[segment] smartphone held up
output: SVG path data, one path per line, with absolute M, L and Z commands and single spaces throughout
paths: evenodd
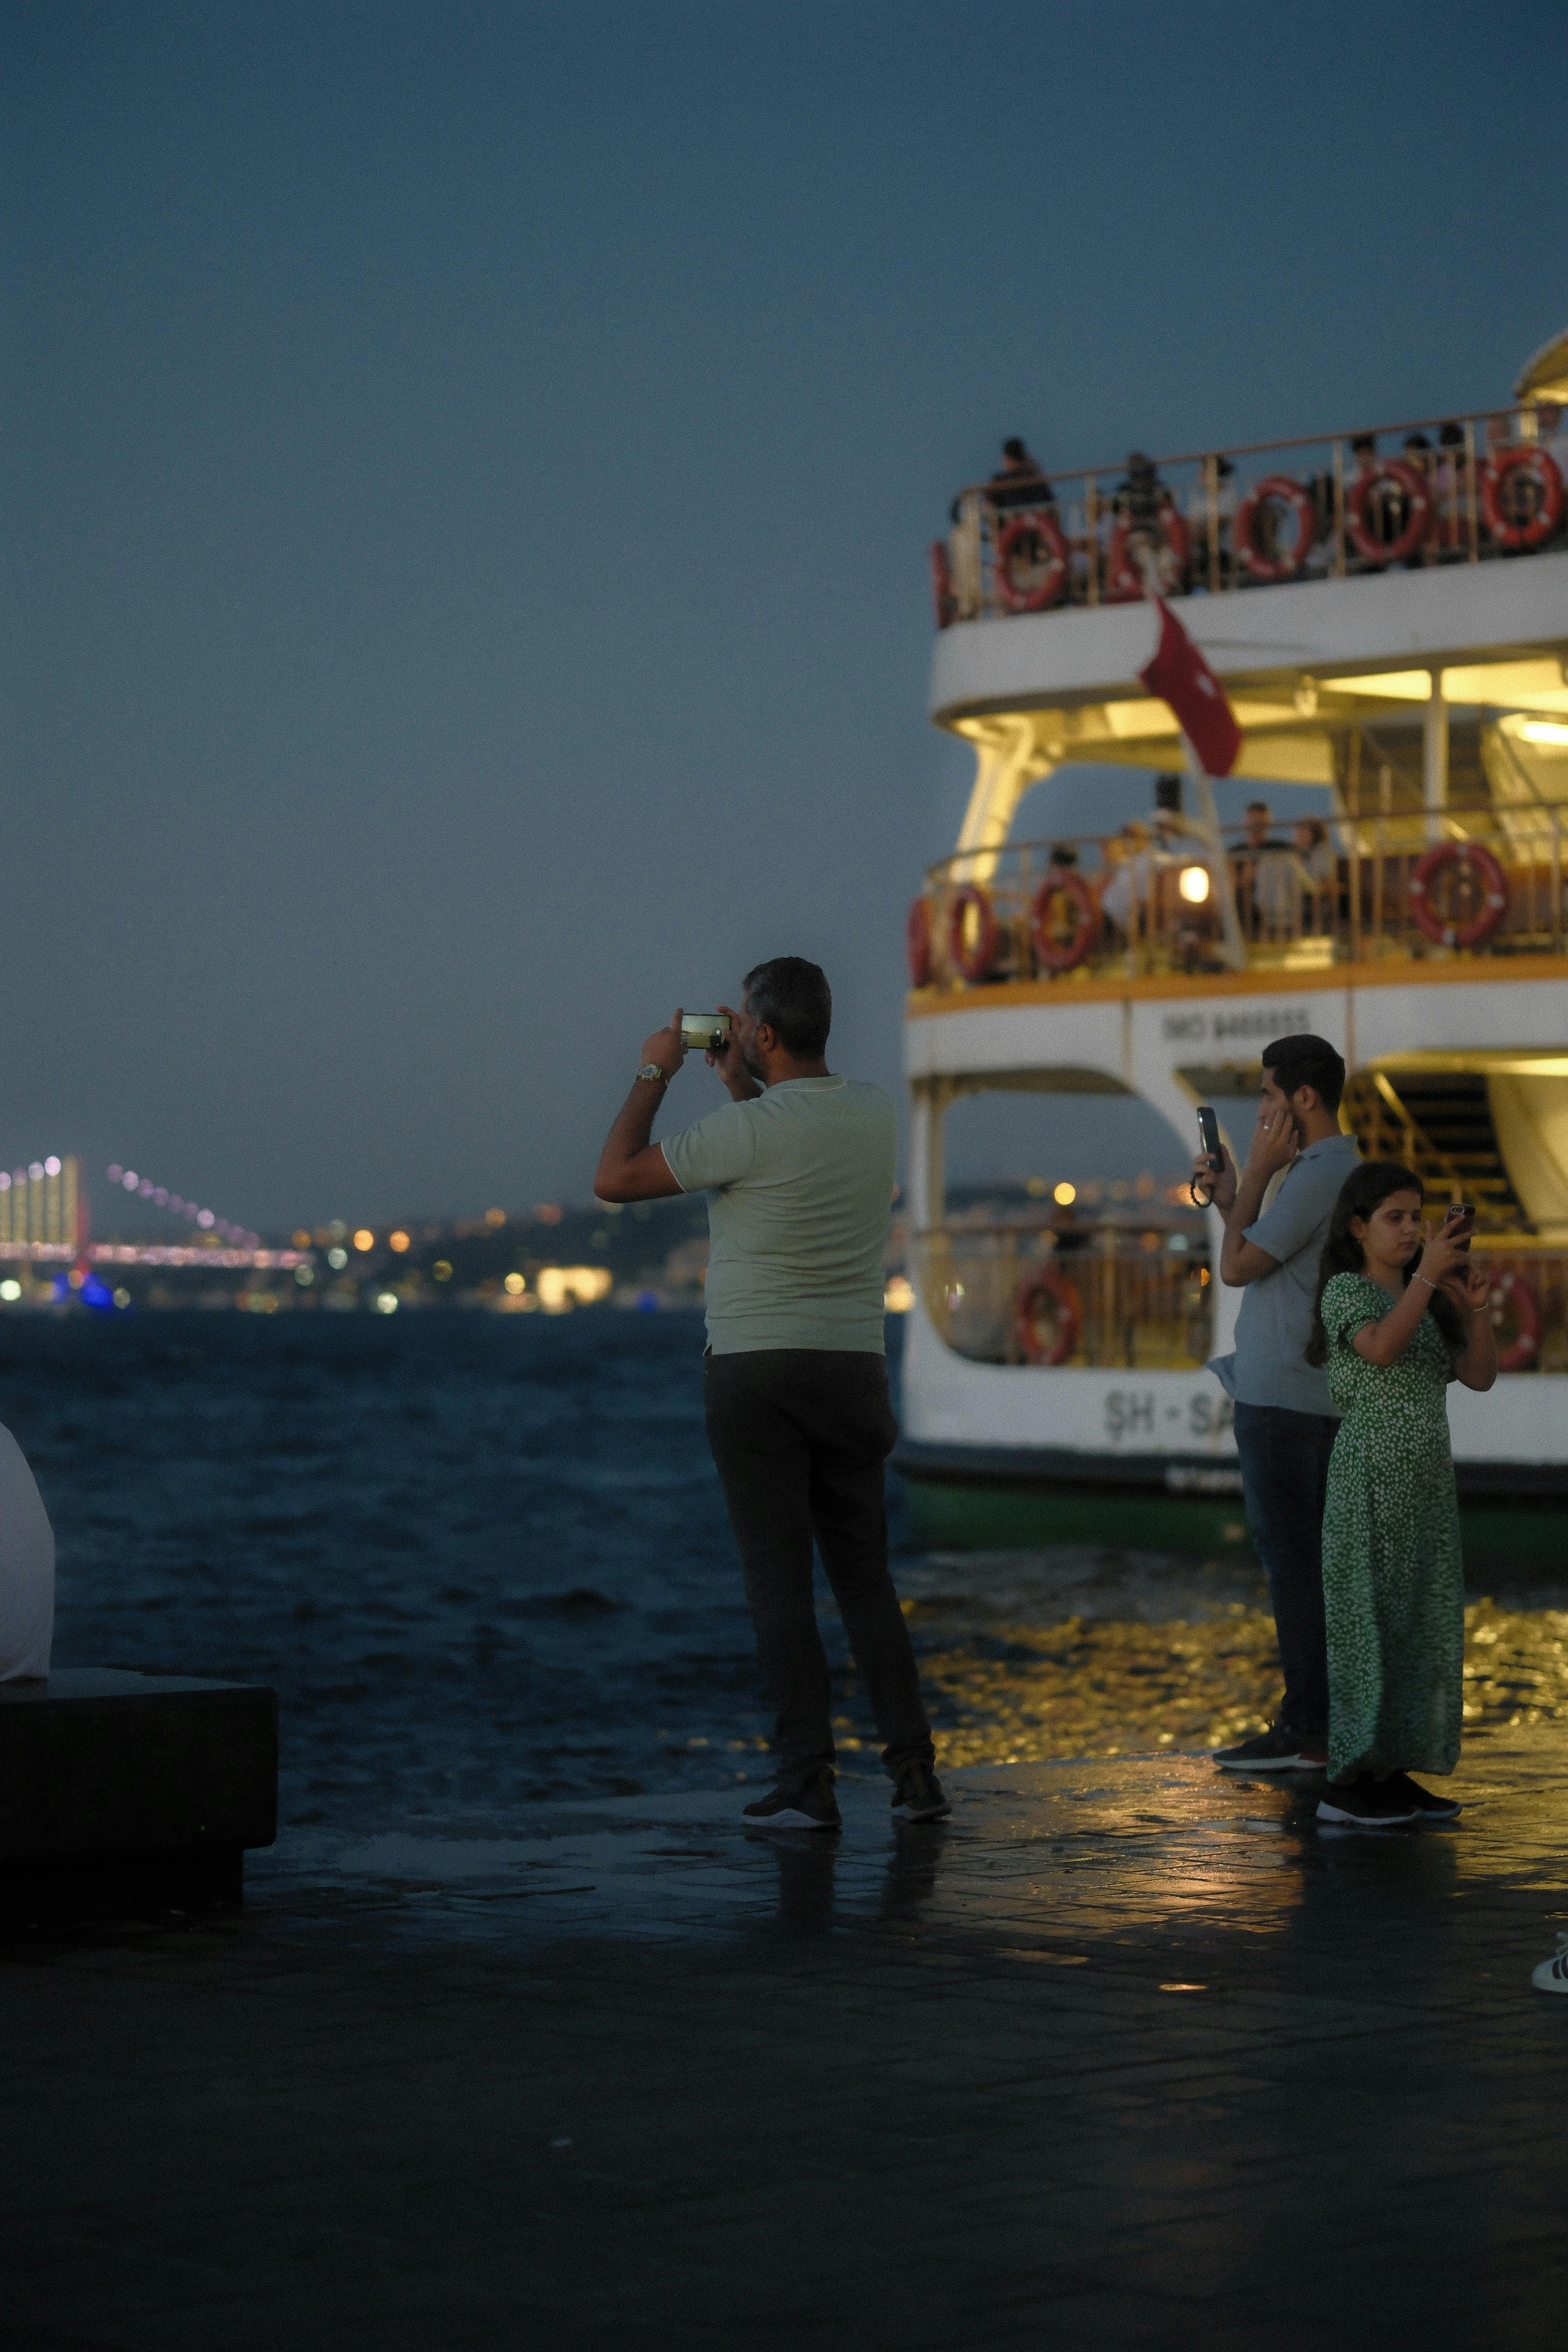
M 688 1013 L 683 1015 L 681 1024 L 682 1045 L 689 1051 L 720 1052 L 728 1042 L 731 1025 L 729 1015 L 717 1013 Z
M 1217 1179 L 1225 1166 L 1216 1114 L 1212 1106 L 1201 1105 L 1196 1108 L 1200 1139 L 1200 1152 L 1214 1178 Z M 1188 1189 L 1195 1206 L 1206 1207 L 1212 1204 L 1213 1182 L 1204 1189 L 1195 1178 Z

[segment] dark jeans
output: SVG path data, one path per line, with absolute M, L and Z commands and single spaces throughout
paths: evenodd
M 882 1356 L 865 1353 L 790 1349 L 704 1357 L 706 1427 L 737 1542 L 765 1686 L 773 1707 L 780 1786 L 796 1788 L 834 1764 L 829 1672 L 812 1598 L 814 1535 L 880 1732 L 886 1768 L 896 1780 L 908 1762 L 933 1763 L 934 1752 L 909 1634 L 889 1570 L 883 1465 L 898 1436 Z
M 1321 1563 L 1322 1522 L 1330 1454 L 1340 1424 L 1335 1417 L 1237 1402 L 1235 1426 L 1249 1531 L 1268 1574 L 1285 1685 L 1280 1721 L 1300 1735 L 1323 1735 L 1328 1727 L 1329 1702 Z

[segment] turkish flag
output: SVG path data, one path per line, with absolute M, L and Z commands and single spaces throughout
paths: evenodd
M 1223 778 L 1230 773 L 1242 747 L 1242 733 L 1223 691 L 1205 658 L 1164 602 L 1155 599 L 1163 622 L 1155 656 L 1138 675 L 1152 694 L 1167 701 L 1207 775 Z

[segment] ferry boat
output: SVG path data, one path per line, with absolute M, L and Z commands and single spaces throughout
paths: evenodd
M 1408 1160 L 1435 1198 L 1473 1202 L 1504 1370 L 1490 1395 L 1452 1391 L 1451 1436 L 1466 1508 L 1568 1502 L 1568 958 L 1563 887 L 1568 777 L 1568 333 L 1535 354 L 1504 409 L 1049 476 L 1022 468 L 962 492 L 931 557 L 937 613 L 929 715 L 974 749 L 974 781 L 954 853 L 930 871 L 910 913 L 906 1051 L 912 1292 L 904 1348 L 900 1469 L 918 1536 L 930 1542 L 1107 1531 L 1165 1539 L 1173 1507 L 1201 1505 L 1199 1541 L 1243 1537 L 1230 1403 L 1208 1362 L 1228 1350 L 1241 1294 L 1217 1282 L 1221 1220 L 1157 1196 L 1094 1220 L 1065 1220 L 1039 1177 L 1026 1191 L 962 1192 L 943 1181 L 947 1122 L 970 1097 L 1035 1096 L 1059 1166 L 1085 1096 L 1137 1095 L 1196 1151 L 1195 1105 L 1212 1102 L 1234 1157 L 1246 1156 L 1266 1042 L 1304 1029 L 1333 1040 L 1350 1072 L 1341 1121 L 1369 1154 Z M 1140 682 L 1161 627 L 1163 598 L 1221 684 L 1243 734 L 1234 771 L 1277 811 L 1292 797 L 1318 819 L 1224 825 L 1171 708 Z M 1103 838 L 1067 838 L 1050 826 L 1056 772 L 1088 761 L 1154 772 L 1148 820 Z

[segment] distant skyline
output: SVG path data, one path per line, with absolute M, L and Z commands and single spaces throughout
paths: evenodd
M 903 913 L 925 864 L 950 850 L 972 763 L 923 719 L 931 627 L 924 556 L 953 492 L 1019 432 L 1048 466 L 1283 436 L 1503 401 L 1526 354 L 1566 324 L 1568 23 L 1539 9 L 1421 7 L 769 5 L 69 5 L 14 7 L 0 23 L 6 564 L 0 881 L 0 1165 L 60 1150 L 141 1168 L 251 1229 L 587 1198 L 599 1140 L 656 1022 L 734 993 L 748 962 L 785 950 L 817 957 L 836 986 L 835 1065 L 898 1087 Z M 1108 828 L 1147 797 L 1147 782 L 1089 771 L 1069 780 L 1075 823 Z M 721 1098 L 698 1065 L 673 1088 L 661 1132 Z M 1530 123 L 1516 136 L 1494 79 L 1526 71 Z

